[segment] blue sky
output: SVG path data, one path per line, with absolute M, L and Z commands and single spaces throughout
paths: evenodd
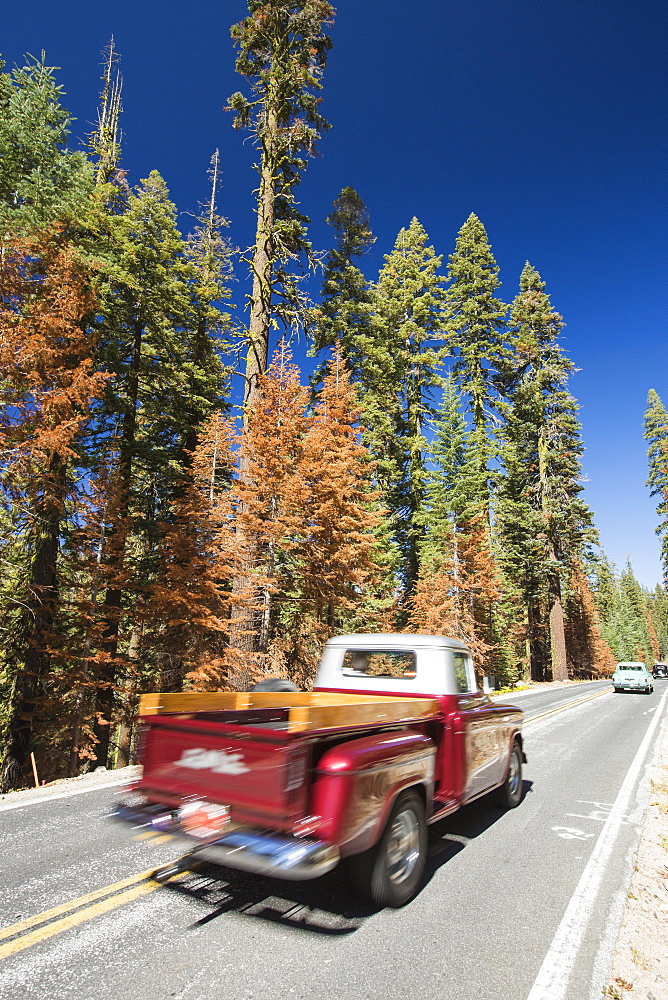
M 501 297 L 512 300 L 526 258 L 540 271 L 554 304 L 565 319 L 564 348 L 580 370 L 570 385 L 580 404 L 584 443 L 585 497 L 594 511 L 605 553 L 621 568 L 629 556 L 638 579 L 650 588 L 661 579 L 655 507 L 645 486 L 647 471 L 642 426 L 648 388 L 654 388 L 668 406 L 665 330 L 666 272 L 666 73 L 668 11 L 663 0 L 340 0 L 323 91 L 322 113 L 332 124 L 300 187 L 303 210 L 311 217 L 314 246 L 327 250 L 332 237 L 323 220 L 342 187 L 352 185 L 368 205 L 377 242 L 362 264 L 367 277 L 374 279 L 399 230 L 417 216 L 446 264 L 459 229 L 472 210 L 484 222 L 501 272 Z M 219 147 L 224 178 L 219 209 L 231 220 L 230 238 L 242 248 L 253 241 L 252 150 L 222 109 L 229 94 L 244 87 L 236 73 L 228 26 L 246 16 L 244 0 L 21 0 L 4 0 L 0 28 L 0 52 L 9 66 L 44 50 L 66 92 L 64 103 L 76 118 L 73 143 L 90 130 L 96 111 L 102 49 L 113 34 L 124 80 L 124 165 L 133 184 L 156 168 L 164 175 L 178 209 L 188 213 L 207 197 L 206 171 L 213 151 Z M 237 292 L 240 304 L 248 288 L 239 270 Z

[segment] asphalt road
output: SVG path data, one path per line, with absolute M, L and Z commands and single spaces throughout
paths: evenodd
M 430 856 L 425 884 L 417 898 L 404 909 L 378 911 L 357 902 L 337 871 L 312 883 L 288 883 L 206 868 L 159 888 L 145 874 L 176 855 L 169 838 L 139 837 L 104 818 L 115 789 L 65 783 L 40 792 L 11 795 L 0 803 L 0 999 L 60 1000 L 395 1000 L 601 1000 L 648 794 L 647 768 L 655 753 L 668 698 L 668 681 L 658 680 L 652 696 L 612 693 L 609 683 L 597 682 L 517 695 L 526 716 L 525 799 L 517 809 L 504 813 L 482 800 L 430 828 Z M 116 781 L 114 773 L 95 780 Z

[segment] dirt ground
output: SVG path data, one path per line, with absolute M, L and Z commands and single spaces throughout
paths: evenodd
M 602 995 L 613 1000 L 668 1000 L 668 722 L 664 721 L 661 748 L 652 768 L 649 803 L 641 839 L 636 856 L 609 982 Z

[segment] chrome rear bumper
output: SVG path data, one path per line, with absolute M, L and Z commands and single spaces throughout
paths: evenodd
M 199 858 L 236 869 L 291 880 L 305 880 L 318 877 L 333 869 L 339 861 L 339 851 L 335 846 L 314 840 L 292 838 L 245 829 L 236 829 L 212 843 L 194 849 Z
M 188 857 L 239 870 L 295 881 L 313 879 L 331 871 L 341 859 L 337 846 L 309 838 L 301 838 L 245 827 L 235 827 L 214 839 L 203 841 L 189 835 L 181 827 L 175 812 L 156 806 L 133 807 L 120 804 L 113 809 L 111 818 L 123 821 L 135 827 L 148 828 L 171 834 L 190 848 L 180 867 L 187 868 Z

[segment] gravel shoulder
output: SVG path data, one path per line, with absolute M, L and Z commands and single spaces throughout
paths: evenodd
M 642 833 L 635 859 L 623 917 L 618 936 L 609 984 L 604 988 L 602 995 L 612 1000 L 663 1000 L 668 997 L 668 879 L 668 720 L 664 720 L 661 745 L 650 772 L 650 797 Z

